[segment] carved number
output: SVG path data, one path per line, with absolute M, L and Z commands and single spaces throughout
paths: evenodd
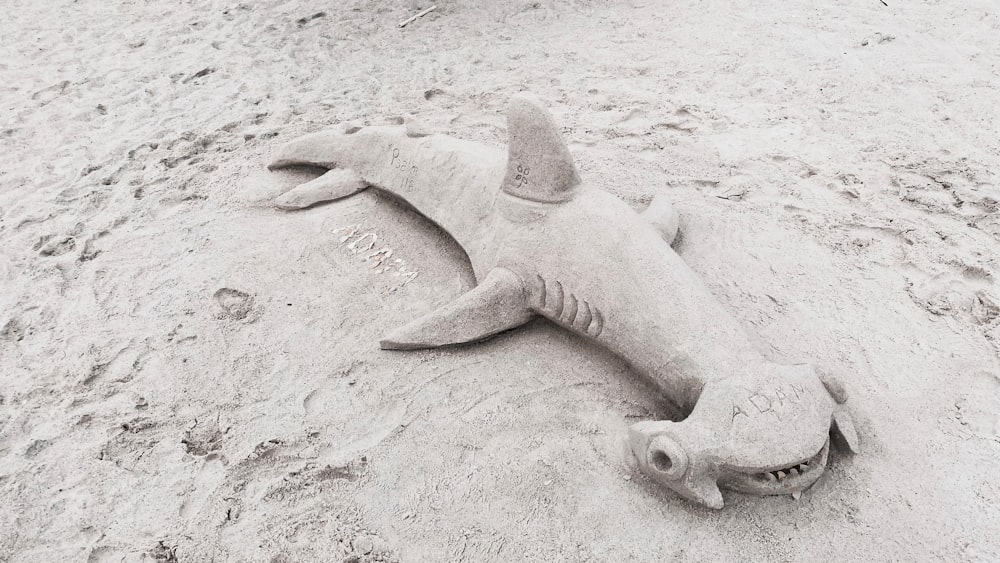
M 413 163 L 414 161 L 404 157 L 400 159 L 400 148 L 391 145 L 391 155 L 390 166 L 398 171 L 403 172 L 403 176 L 398 176 L 392 183 L 391 188 L 397 191 L 406 191 L 412 188 L 417 174 L 419 171 L 418 167 Z

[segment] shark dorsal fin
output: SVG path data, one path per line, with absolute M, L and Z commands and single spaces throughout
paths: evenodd
M 509 150 L 506 175 L 501 190 L 510 195 L 538 202 L 555 203 L 566 201 L 572 198 L 576 188 L 580 183 L 580 178 L 568 149 L 563 141 L 561 133 L 549 113 L 539 100 L 528 94 L 522 93 L 512 97 L 509 104 L 508 119 Z

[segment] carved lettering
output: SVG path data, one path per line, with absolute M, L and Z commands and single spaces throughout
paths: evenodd
M 780 405 L 784 405 L 785 401 L 789 399 L 788 398 L 781 390 L 782 389 L 777 389 L 775 392 L 775 397 Z M 792 402 L 796 402 L 798 401 L 794 401 Z
M 379 236 L 371 231 L 364 232 L 357 225 L 335 229 L 331 232 L 344 235 L 339 238 L 338 246 L 344 249 L 350 254 L 358 257 L 358 259 L 369 264 L 373 270 L 379 273 L 390 273 L 403 279 L 401 283 L 397 284 L 389 289 L 390 292 L 395 292 L 417 277 L 418 271 L 412 270 L 405 260 L 393 257 L 394 251 L 391 247 L 386 246 L 378 250 L 374 250 Z
M 762 394 L 755 394 L 748 399 L 751 404 L 761 413 L 764 413 L 772 410 L 771 400 L 766 396 Z
M 353 254 L 357 254 L 361 252 L 366 252 L 373 249 L 378 239 L 376 234 L 372 232 L 369 232 L 362 235 L 346 246 Z M 367 241 L 367 245 L 363 245 L 364 241 Z
M 738 415 L 742 415 L 751 418 L 760 414 L 771 413 L 780 419 L 783 412 L 792 405 L 800 404 L 803 398 L 807 396 L 807 389 L 803 386 L 790 384 L 782 387 L 768 390 L 760 390 L 748 396 L 745 401 L 733 403 L 732 417 L 734 421 Z
M 419 171 L 416 161 L 403 155 L 398 147 L 394 146 L 389 146 L 390 158 L 390 169 L 401 174 L 393 174 L 393 177 L 388 186 L 391 190 L 399 192 L 404 192 L 412 190 L 415 182 L 415 178 Z

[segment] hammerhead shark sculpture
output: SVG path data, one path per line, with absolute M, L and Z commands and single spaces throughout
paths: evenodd
M 413 350 L 479 341 L 519 326 L 538 314 L 614 352 L 656 386 L 684 418 L 640 422 L 630 427 L 628 441 L 640 470 L 656 482 L 693 501 L 718 509 L 725 505 L 719 487 L 759 495 L 791 494 L 795 499 L 825 471 L 831 435 L 845 450 L 858 451 L 858 437 L 846 409 L 844 387 L 807 364 L 785 365 L 769 361 L 670 246 L 677 229 L 677 215 L 667 200 L 655 199 L 641 216 L 615 196 L 582 182 L 557 126 L 539 101 L 524 93 L 511 98 L 508 116 L 509 152 L 441 135 L 429 135 L 404 127 L 352 127 L 302 136 L 281 148 L 269 169 L 308 164 L 329 169 L 325 174 L 278 197 L 278 207 L 292 209 L 344 197 L 373 186 L 403 199 L 453 237 L 468 254 L 478 285 L 452 302 L 392 332 L 381 341 L 382 349 Z

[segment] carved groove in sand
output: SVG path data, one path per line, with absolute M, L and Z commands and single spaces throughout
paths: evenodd
M 843 404 L 847 398 L 838 382 L 820 377 L 809 364 L 783 365 L 767 360 L 670 246 L 677 229 L 677 216 L 667 201 L 657 198 L 642 215 L 609 194 L 582 182 L 556 125 L 539 101 L 519 94 L 509 103 L 509 153 L 445 136 L 416 134 L 402 127 L 353 128 L 304 136 L 281 148 L 271 168 L 311 164 L 331 171 L 280 196 L 278 206 L 295 209 L 349 195 L 371 186 L 395 194 L 449 233 L 466 250 L 479 285 L 449 304 L 394 331 L 380 342 L 383 349 L 420 349 L 477 341 L 516 327 L 538 314 L 618 354 L 649 380 L 687 417 L 680 421 L 646 421 L 631 426 L 628 440 L 641 470 L 654 481 L 692 500 L 717 509 L 724 505 L 720 487 L 758 495 L 799 494 L 814 483 L 825 469 L 831 434 L 846 450 L 857 451 L 858 437 Z

